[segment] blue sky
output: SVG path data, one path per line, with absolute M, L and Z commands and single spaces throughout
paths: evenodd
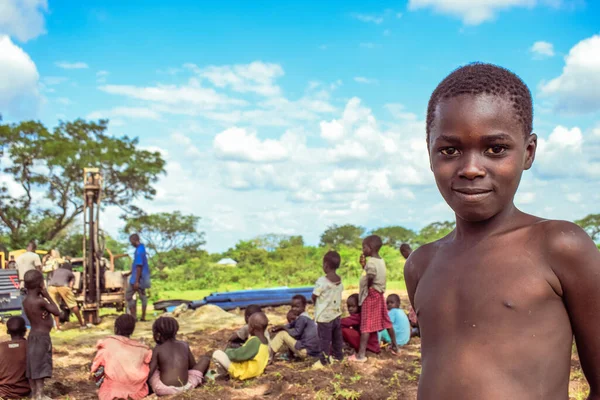
M 240 240 L 268 233 L 301 234 L 309 244 L 317 243 L 320 233 L 330 224 L 356 223 L 370 229 L 394 223 L 417 229 L 433 221 L 454 218 L 438 193 L 429 170 L 424 138 L 424 119 L 428 97 L 439 81 L 454 68 L 472 61 L 494 62 L 518 73 L 534 94 L 535 130 L 541 138 L 535 167 L 525 175 L 515 202 L 526 211 L 551 218 L 576 219 L 598 211 L 600 171 L 600 71 L 600 3 L 592 0 L 494 0 L 466 2 L 458 0 L 420 0 L 368 2 L 261 2 L 259 7 L 249 2 L 143 1 L 115 2 L 98 1 L 8 0 L 0 4 L 0 109 L 6 121 L 36 118 L 51 126 L 61 120 L 110 118 L 110 132 L 139 137 L 141 146 L 162 151 L 167 161 L 167 175 L 157 184 L 158 196 L 152 203 L 140 203 L 148 212 L 179 210 L 201 216 L 209 251 L 223 251 Z M 119 229 L 118 211 L 107 209 L 104 226 L 114 234 Z M 10 185 L 6 177 L 0 177 L 0 183 Z

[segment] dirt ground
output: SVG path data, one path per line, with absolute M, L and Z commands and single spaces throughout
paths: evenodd
M 394 356 L 384 351 L 379 355 L 370 355 L 368 362 L 359 366 L 347 362 L 337 363 L 323 370 L 315 371 L 310 369 L 311 362 L 277 362 L 267 368 L 264 375 L 256 379 L 243 382 L 229 381 L 210 381 L 201 388 L 169 399 L 275 399 L 415 399 L 420 371 L 420 340 L 414 337 L 408 346 L 403 347 L 399 355 Z M 54 377 L 46 383 L 48 395 L 55 399 L 83 400 L 96 398 L 94 385 L 89 379 L 89 369 L 95 353 L 95 344 L 97 340 L 112 333 L 115 316 L 106 316 L 101 324 L 89 331 L 80 332 L 74 323 L 67 324 L 68 331 L 53 334 L 54 352 Z M 188 311 L 177 316 L 180 326 L 179 338 L 189 343 L 196 357 L 225 347 L 227 339 L 243 322 L 242 311 L 227 313 L 216 307 L 204 307 L 195 311 Z M 577 355 L 574 351 L 571 372 L 570 399 L 585 399 L 588 389 Z M 138 323 L 133 337 L 152 346 L 151 322 Z M 265 309 L 271 324 L 283 323 L 288 307 Z M 402 304 L 408 304 L 404 294 Z M 3 331 L 0 340 L 6 340 Z

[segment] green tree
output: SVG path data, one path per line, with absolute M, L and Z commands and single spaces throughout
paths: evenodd
M 187 253 L 194 253 L 200 251 L 200 247 L 205 244 L 204 236 L 204 232 L 198 231 L 197 226 L 201 218 L 194 215 L 184 215 L 178 211 L 170 213 L 162 212 L 164 213 L 146 214 L 137 216 L 126 219 L 126 223 L 123 232 L 128 235 L 135 233 L 139 234 L 142 241 L 147 247 L 156 267 L 160 270 L 169 265 L 166 261 L 165 256 L 170 253 L 169 259 L 180 259 Z
M 304 241 L 302 235 L 297 235 L 299 236 L 291 236 L 279 242 L 279 248 L 282 249 L 300 247 L 304 247 Z
M 320 246 L 328 246 L 335 249 L 339 248 L 342 245 L 349 247 L 360 247 L 362 238 L 365 232 L 365 228 L 351 224 L 347 224 L 339 226 L 335 224 L 327 228 L 321 236 L 320 241 Z
M 574 222 L 587 232 L 594 241 L 598 241 L 600 238 L 600 214 L 591 214 L 581 219 Z
M 423 245 L 440 239 L 444 237 L 454 230 L 455 226 L 455 222 L 451 221 L 445 221 L 443 222 L 434 222 L 426 226 L 419 231 L 419 233 L 415 239 L 415 243 L 419 245 Z
M 83 168 L 99 167 L 103 174 L 104 182 L 102 206 L 117 206 L 129 213 L 139 211 L 131 203 L 138 198 L 152 199 L 156 192 L 153 185 L 164 171 L 165 162 L 159 153 L 140 149 L 137 138 L 132 139 L 127 136 L 117 137 L 107 133 L 108 121 L 89 122 L 79 119 L 72 122 L 61 122 L 51 131 L 39 122 L 29 121 L 9 125 L 0 123 L 0 155 L 6 159 L 1 171 L 20 187 L 10 191 L 6 180 L 0 186 L 0 229 L 9 235 L 12 247 L 22 247 L 29 239 L 27 230 L 41 219 L 52 222 L 44 233 L 44 241 L 51 241 L 74 222 L 83 210 Z M 44 202 L 34 201 L 34 196 L 48 200 Z
M 382 238 L 383 244 L 394 248 L 399 249 L 402 243 L 407 243 L 412 244 L 416 236 L 415 232 L 409 229 L 405 228 L 401 226 L 388 226 L 390 227 L 379 228 L 371 232 L 371 234 L 380 236 Z

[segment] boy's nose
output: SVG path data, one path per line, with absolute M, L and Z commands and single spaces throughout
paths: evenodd
M 484 177 L 486 173 L 483 164 L 483 160 L 478 155 L 473 152 L 465 154 L 462 158 L 463 162 L 458 172 L 459 176 L 467 179 L 472 180 L 479 177 Z

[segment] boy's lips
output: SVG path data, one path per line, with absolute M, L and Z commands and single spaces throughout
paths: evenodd
M 452 188 L 455 195 L 464 201 L 471 202 L 475 202 L 480 201 L 486 198 L 493 192 L 491 189 L 479 188 Z

